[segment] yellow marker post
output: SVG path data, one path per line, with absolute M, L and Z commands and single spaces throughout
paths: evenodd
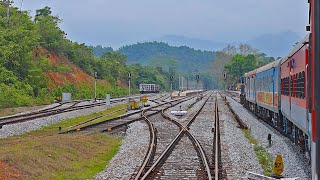
M 277 154 L 274 162 L 273 170 L 275 175 L 279 177 L 280 176 L 281 176 L 284 170 L 284 164 L 282 159 L 282 155 L 281 154 Z
M 141 100 L 144 104 L 145 103 L 148 101 L 148 97 L 147 96 L 143 96 Z

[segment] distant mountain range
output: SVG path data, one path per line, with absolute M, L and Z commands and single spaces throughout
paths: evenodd
M 295 43 L 299 41 L 302 37 L 296 33 L 291 31 L 286 31 L 288 32 L 283 32 L 271 34 L 264 34 L 242 43 L 246 43 L 251 45 L 255 48 L 268 55 L 275 57 L 284 56 L 289 53 Z M 212 40 L 205 40 L 174 35 L 167 35 L 162 37 L 154 40 L 157 41 L 164 42 L 170 45 L 175 46 L 186 46 L 197 49 L 203 50 L 214 51 L 221 50 L 229 44 L 239 44 L 235 42 L 220 42 Z
M 226 43 L 218 42 L 209 40 L 205 40 L 193 38 L 185 37 L 186 36 L 171 35 L 167 35 L 160 38 L 156 39 L 155 40 L 155 41 L 168 43 L 169 45 L 174 46 L 186 46 L 197 49 L 211 51 L 215 51 L 223 48 L 228 44 Z
M 247 42 L 249 44 L 258 49 L 262 52 L 268 55 L 275 57 L 281 57 L 287 55 L 293 47 L 295 43 L 300 41 L 303 37 L 299 36 L 297 33 L 289 31 L 285 32 L 284 32 L 273 34 L 265 34 L 257 37 Z

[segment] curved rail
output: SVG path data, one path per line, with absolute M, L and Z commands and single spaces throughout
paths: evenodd
M 115 123 L 112 125 L 113 126 L 108 128 L 103 130 L 102 132 L 109 131 L 110 131 L 129 124 L 139 120 L 143 120 L 144 118 L 142 117 L 136 118 L 132 120 L 129 120 L 125 122 L 122 122 L 116 123 L 117 120 L 122 120 L 133 115 L 135 115 L 142 112 L 143 110 L 137 110 L 139 111 L 137 111 L 110 119 L 103 120 L 103 121 L 88 125 L 84 126 L 80 128 L 73 129 L 66 131 L 60 133 L 67 133 L 76 132 L 80 130 L 81 131 L 99 126 L 105 125 L 109 123 Z M 155 106 L 149 107 L 145 109 L 144 110 L 145 111 L 152 111 L 152 109 L 158 107 L 173 103 L 174 102 L 176 102 L 181 103 L 190 99 L 194 97 L 189 97 L 187 98 L 182 98 L 173 100 L 169 102 L 162 103 Z M 150 114 L 146 115 L 148 117 L 158 113 L 162 110 L 158 110 Z M 166 107 L 165 109 L 166 109 L 170 107 Z
M 200 109 L 197 112 L 189 121 L 186 126 L 184 126 L 179 122 L 171 118 L 164 113 L 163 109 L 162 112 L 163 117 L 173 122 L 177 125 L 178 125 L 181 130 L 180 131 L 166 148 L 154 163 L 143 176 L 141 179 L 147 179 L 153 172 L 156 168 L 160 166 L 160 165 L 169 155 L 185 133 L 186 133 L 191 140 L 195 146 L 197 152 L 199 152 L 200 158 L 203 165 L 204 166 L 207 173 L 207 177 L 211 180 L 212 178 L 208 161 L 204 151 L 198 140 L 192 135 L 188 129 L 192 123 L 196 118 L 199 114 L 207 102 L 211 95 L 209 95 L 209 96 L 202 105 Z M 136 179 L 139 179 L 141 174 L 139 174 L 139 177 L 137 174 Z
M 90 100 L 81 100 L 77 101 L 71 101 L 75 103 L 70 106 L 65 108 L 56 109 L 56 108 L 71 102 L 62 103 L 56 106 L 38 111 L 28 113 L 24 114 L 15 115 L 11 116 L 3 117 L 0 118 L 0 129 L 5 125 L 18 123 L 21 122 L 32 120 L 38 118 L 46 117 L 54 115 L 73 111 L 90 108 L 97 106 L 101 106 L 105 105 L 105 101 L 84 105 L 76 106 L 76 105 L 81 102 L 88 101 Z M 116 103 L 127 100 L 129 98 L 127 97 L 125 98 L 121 98 L 111 99 L 111 104 Z M 133 96 L 132 98 L 141 97 L 139 96 Z
M 154 156 L 156 148 L 156 143 L 157 145 L 156 139 L 157 141 L 155 128 L 154 126 L 144 113 L 146 111 L 142 111 L 142 115 L 145 119 L 145 120 L 148 125 L 150 132 L 150 141 L 148 149 L 148 152 L 143 163 L 138 172 L 135 179 L 137 180 L 142 174 L 144 171 L 147 165 L 150 163 Z

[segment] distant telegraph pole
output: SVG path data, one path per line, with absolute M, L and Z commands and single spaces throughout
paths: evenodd
M 0 2 L 0 3 L 5 5 L 6 7 L 7 5 L 7 23 L 9 23 L 10 13 L 10 6 L 13 2 L 14 1 L 7 0 L 3 0 L 1 1 Z
M 198 87 L 199 79 L 200 79 L 199 75 L 196 75 L 196 82 L 197 86 L 196 84 L 197 96 L 198 94 Z
M 225 86 L 224 88 L 226 91 L 227 87 L 226 88 L 227 84 L 226 86 L 227 80 L 227 74 L 228 73 L 224 72 L 224 80 L 225 84 L 224 82 Z
M 131 73 L 128 73 L 129 89 L 129 98 L 131 95 Z
M 94 99 L 96 102 L 97 99 L 96 88 L 97 76 L 97 72 L 94 72 L 94 80 L 95 78 L 94 83 Z
M 171 86 L 171 93 L 173 90 L 173 80 L 174 78 L 172 74 L 170 78 Z

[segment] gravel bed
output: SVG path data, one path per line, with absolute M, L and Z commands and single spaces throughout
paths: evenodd
M 214 119 L 214 99 L 210 98 L 200 113 L 192 124 L 191 123 L 190 130 L 191 134 L 195 136 L 198 141 L 199 141 L 205 152 L 210 163 L 212 163 L 212 159 L 213 151 L 212 152 L 213 144 L 213 134 L 212 130 Z
M 154 161 L 157 159 L 170 143 L 176 136 L 179 132 L 179 127 L 170 121 L 166 119 L 163 118 L 161 114 L 156 114 L 156 115 L 149 117 L 149 119 L 153 124 L 155 127 L 157 131 L 157 143 Z
M 191 116 L 199 110 L 204 102 L 206 98 L 204 98 L 201 100 L 197 102 L 196 103 L 196 98 L 191 98 L 193 99 L 184 102 L 173 107 L 168 109 L 166 112 L 170 117 L 176 120 L 184 125 L 186 125 L 186 124 Z M 187 112 L 187 114 L 183 116 L 175 116 L 170 113 L 172 111 L 180 110 L 180 105 L 182 108 L 182 110 L 186 110 Z M 192 104 L 195 103 L 192 107 L 188 109 L 189 104 Z
M 120 179 L 127 180 L 131 178 L 134 173 L 136 173 L 137 169 L 140 167 L 147 152 L 149 143 L 149 130 L 147 124 L 139 121 L 133 123 L 129 125 L 124 138 L 120 147 L 119 151 L 111 160 L 107 166 L 105 170 L 96 175 L 96 180 L 109 179 L 113 179 L 111 180 Z
M 241 179 L 246 175 L 246 171 L 249 171 L 261 174 L 263 174 L 263 170 L 255 153 L 253 147 L 250 143 L 247 138 L 244 137 L 242 130 L 237 127 L 237 123 L 229 109 L 224 103 L 219 95 L 218 100 L 220 120 L 220 133 L 221 133 L 220 137 L 222 145 L 222 161 L 223 167 L 226 171 L 228 177 L 232 177 L 232 179 Z
M 185 135 L 184 135 L 174 149 L 162 166 L 159 173 L 157 174 L 161 174 L 159 179 L 194 179 L 194 180 L 198 179 L 197 176 L 200 166 L 199 158 L 195 149 L 193 146 L 192 141 Z
M 196 102 L 196 98 L 193 98 L 184 102 L 180 103 L 177 105 L 168 109 L 168 111 L 176 111 L 180 110 L 180 106 L 181 108 L 181 110 L 185 110 L 186 112 L 188 110 L 188 106 Z
M 103 105 L 105 106 L 99 106 L 87 109 L 85 109 L 69 112 L 64 113 L 46 117 L 40 118 L 34 120 L 22 122 L 21 123 L 11 124 L 3 126 L 0 130 L 0 138 L 4 138 L 10 136 L 17 135 L 34 130 L 39 129 L 43 127 L 58 123 L 58 122 L 72 118 L 80 116 L 85 116 L 96 112 L 103 111 L 107 109 L 107 106 Z M 87 102 L 82 102 L 85 103 L 89 103 Z M 58 132 L 58 128 L 57 126 L 57 130 Z
M 300 148 L 294 145 L 292 141 L 282 135 L 270 126 L 264 122 L 258 119 L 251 113 L 247 110 L 240 104 L 228 97 L 227 98 L 234 110 L 239 116 L 248 126 L 251 130 L 251 132 L 255 139 L 257 139 L 262 146 L 268 150 L 268 152 L 274 156 L 279 153 L 282 154 L 283 159 L 285 168 L 283 175 L 285 177 L 298 177 L 302 179 L 311 179 L 311 168 L 310 164 L 304 155 L 300 152 Z M 272 135 L 272 145 L 270 148 L 269 146 L 267 138 L 268 133 Z

